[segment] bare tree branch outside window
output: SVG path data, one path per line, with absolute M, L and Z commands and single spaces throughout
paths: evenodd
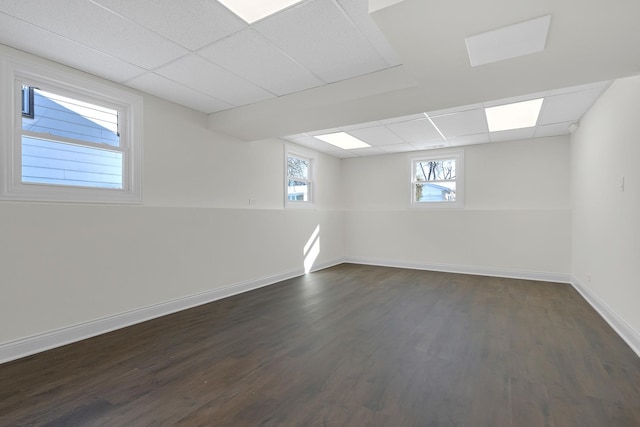
M 288 192 L 287 197 L 289 201 L 310 201 L 310 190 L 311 184 L 310 169 L 311 165 L 309 159 L 301 158 L 291 155 L 287 156 L 287 182 Z
M 415 162 L 415 189 L 414 193 L 415 197 L 415 201 L 455 201 L 456 173 L 456 163 L 455 159 L 443 159 L 441 160 L 428 160 Z

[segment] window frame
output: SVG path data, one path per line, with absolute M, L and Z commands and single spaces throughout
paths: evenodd
M 24 86 L 22 89 L 22 117 L 27 118 L 34 119 L 34 87 L 30 85 L 27 89 L 27 105 L 25 110 L 25 99 Z
M 450 208 L 459 209 L 464 207 L 464 199 L 465 195 L 464 186 L 464 150 L 456 150 L 454 151 L 444 151 L 410 158 L 410 175 L 409 179 L 410 183 L 410 189 L 409 193 L 410 201 L 410 206 L 416 208 L 437 208 L 435 209 Z M 456 166 L 456 176 L 455 180 L 456 186 L 456 201 L 424 201 L 420 202 L 415 200 L 416 184 L 423 181 L 417 181 L 415 174 L 415 166 L 417 162 L 425 162 L 443 160 L 448 160 L 451 159 L 455 160 Z
M 0 135 L 0 164 L 3 170 L 0 174 L 0 200 L 96 203 L 142 203 L 142 97 L 125 90 L 68 71 L 19 58 L 0 57 L 0 93 L 2 97 L 0 108 L 0 120 L 5 131 Z M 22 182 L 22 135 L 27 133 L 22 128 L 23 86 L 35 87 L 61 95 L 118 110 L 118 131 L 120 135 L 120 143 L 118 147 L 95 144 L 72 140 L 66 141 L 75 145 L 121 152 L 123 160 L 121 189 Z M 64 142 L 64 138 L 52 136 L 51 141 Z
M 294 208 L 313 208 L 315 203 L 316 182 L 315 177 L 315 159 L 308 155 L 304 155 L 294 151 L 286 150 L 284 160 L 284 199 L 285 207 Z M 309 201 L 289 200 L 288 195 L 288 184 L 289 180 L 293 180 L 307 182 L 309 190 L 308 195 Z M 309 165 L 309 178 L 305 179 L 294 177 L 290 177 L 288 173 L 288 160 L 290 156 L 302 160 L 307 161 Z

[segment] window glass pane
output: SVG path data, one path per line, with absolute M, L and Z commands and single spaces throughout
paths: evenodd
M 289 201 L 309 201 L 310 189 L 310 183 L 306 182 L 289 180 L 287 190 L 287 197 Z
M 289 177 L 305 179 L 309 179 L 309 168 L 310 170 L 309 160 L 289 156 L 287 159 L 288 171 L 287 173 Z
M 94 143 L 105 144 L 112 146 L 120 146 L 120 139 L 118 133 L 118 111 L 34 88 L 34 109 L 32 118 L 22 117 L 22 129 L 37 132 Z
M 102 188 L 123 189 L 122 175 L 123 169 L 123 153 L 101 149 L 22 136 L 22 183 L 33 183 Z
M 456 168 L 455 159 L 443 159 L 445 160 L 417 161 L 415 164 L 415 173 L 416 181 L 433 181 L 456 180 Z
M 415 184 L 415 202 L 452 202 L 456 200 L 456 181 L 441 181 L 436 184 L 436 183 Z

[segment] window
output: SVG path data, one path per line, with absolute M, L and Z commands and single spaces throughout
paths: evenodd
M 141 99 L 127 92 L 68 74 L 39 68 L 34 72 L 27 66 L 12 65 L 8 83 L 3 81 L 4 90 L 12 92 L 7 102 L 3 101 L 2 115 L 9 118 L 12 125 L 2 136 L 3 171 L 0 195 L 3 199 L 22 200 L 73 201 L 94 202 L 139 202 L 141 198 Z
M 23 116 L 20 130 L 21 138 L 21 183 L 49 184 L 82 187 L 123 189 L 123 152 L 118 131 L 119 121 L 119 110 L 104 107 L 28 86 L 28 91 L 34 94 L 34 108 L 31 116 Z
M 312 175 L 312 159 L 299 156 L 288 152 L 287 157 L 286 195 L 286 203 L 289 205 L 308 205 L 312 203 L 312 192 L 313 188 Z
M 411 171 L 412 175 L 411 188 L 412 205 L 417 206 L 448 207 L 462 207 L 464 190 L 463 185 L 463 152 L 413 159 L 411 163 Z

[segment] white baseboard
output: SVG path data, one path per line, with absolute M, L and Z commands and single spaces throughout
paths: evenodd
M 255 279 L 246 281 L 154 305 L 60 329 L 13 341 L 0 344 L 0 364 L 92 337 L 139 323 L 276 283 L 285 280 L 304 275 L 303 267 Z M 410 261 L 388 260 L 354 257 L 345 257 L 322 262 L 314 266 L 312 271 L 328 268 L 345 262 L 349 263 L 446 272 L 566 283 L 571 283 L 574 287 L 614 329 L 640 357 L 640 335 L 617 315 L 612 309 L 578 281 L 567 274 L 552 273 L 442 264 L 419 263 Z
M 571 283 L 571 276 L 568 274 L 527 271 L 504 269 L 470 266 L 443 264 L 422 263 L 410 261 L 396 260 L 386 260 L 356 257 L 346 257 L 344 262 L 360 264 L 391 267 L 444 272 L 497 277 L 510 278 L 552 282 Z
M 238 294 L 256 289 L 289 279 L 304 275 L 304 269 L 301 267 L 256 279 L 250 280 L 161 303 L 110 316 L 55 330 L 29 337 L 0 344 L 0 364 L 99 335 L 156 318 L 201 305 Z M 313 265 L 312 272 L 327 268 L 343 263 L 342 257 Z
M 636 331 L 621 318 L 617 314 L 614 310 L 599 297 L 585 286 L 577 279 L 573 277 L 571 284 L 614 330 L 631 348 L 640 358 L 640 333 Z

